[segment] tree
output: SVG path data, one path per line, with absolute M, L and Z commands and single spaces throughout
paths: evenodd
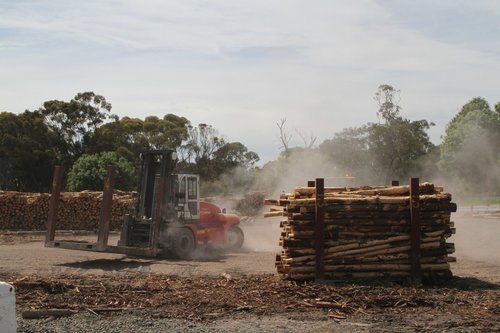
M 283 149 L 283 153 L 286 157 L 289 153 L 289 146 L 291 138 L 291 135 L 287 133 L 285 128 L 286 118 L 282 118 L 279 122 L 275 123 L 279 129 L 280 135 L 280 140 L 282 144 L 281 148 Z
M 367 141 L 368 149 L 373 159 L 373 170 L 376 174 L 378 179 L 386 183 L 393 179 L 405 179 L 408 175 L 408 171 L 412 169 L 416 160 L 425 155 L 433 146 L 426 132 L 432 125 L 425 120 L 412 121 L 398 117 L 383 124 L 371 124 L 366 127 L 368 140 Z
M 178 151 L 179 153 L 179 159 L 178 168 L 184 172 L 198 173 L 203 181 L 202 193 L 212 195 L 219 193 L 228 193 L 228 187 L 232 182 L 228 181 L 230 174 L 238 174 L 238 177 L 248 179 L 247 173 L 260 158 L 255 152 L 249 151 L 247 147 L 239 142 L 227 142 L 219 133 L 215 128 L 210 125 L 202 123 L 195 127 L 189 126 L 187 139 Z M 222 183 L 220 180 L 224 174 L 225 179 Z
M 148 116 L 143 120 L 136 118 L 125 117 L 105 124 L 98 128 L 86 148 L 86 153 L 96 153 L 106 151 L 115 151 L 118 155 L 133 161 L 135 165 L 139 166 L 139 155 L 143 150 L 160 149 L 177 149 L 187 137 L 189 121 L 186 118 L 177 116 L 173 114 L 167 114 L 161 119 L 155 116 Z
M 377 112 L 377 116 L 387 122 L 400 118 L 399 113 L 400 115 L 401 107 L 399 106 L 400 98 L 400 90 L 395 89 L 390 85 L 384 84 L 379 86 L 374 98 L 377 103 L 379 107 Z
M 329 156 L 330 161 L 335 167 L 337 176 L 344 175 L 353 175 L 357 177 L 360 182 L 365 182 L 370 181 L 373 165 L 372 156 L 369 149 L 369 142 L 367 126 L 363 126 L 358 128 L 351 128 L 345 129 L 339 133 L 335 133 L 333 138 L 326 140 L 320 144 L 319 149 L 325 156 Z
M 259 157 L 254 151 L 249 151 L 246 146 L 239 142 L 232 142 L 230 143 L 226 143 L 215 152 L 213 160 L 218 174 L 221 174 L 233 168 L 239 167 L 248 168 L 252 167 L 255 163 L 259 161 Z
M 347 173 L 356 175 L 367 181 L 376 181 L 387 184 L 391 179 L 403 179 L 409 176 L 409 172 L 416 169 L 415 163 L 434 147 L 427 134 L 427 130 L 434 125 L 424 120 L 413 121 L 403 118 L 400 114 L 402 109 L 399 105 L 400 92 L 389 85 L 380 85 L 374 99 L 379 107 L 377 113 L 379 117 L 379 123 L 369 123 L 361 127 L 349 129 L 335 135 L 333 139 L 325 141 L 320 147 L 323 152 L 330 155 L 335 164 Z
M 280 135 L 280 140 L 282 144 L 279 148 L 283 149 L 281 153 L 282 156 L 287 157 L 294 153 L 300 152 L 300 151 L 313 149 L 315 142 L 316 144 L 317 137 L 311 135 L 307 138 L 303 133 L 296 129 L 296 132 L 303 142 L 303 147 L 296 146 L 294 147 L 290 147 L 290 142 L 293 136 L 287 132 L 285 126 L 287 119 L 283 117 L 280 122 L 275 123 L 279 129 Z
M 40 192 L 49 190 L 52 178 L 53 165 L 59 162 L 57 150 L 55 148 L 58 144 L 58 137 L 44 124 L 44 117 L 38 112 L 25 111 L 24 113 L 17 115 L 12 113 L 4 112 L 0 113 L 0 188 L 12 190 Z
M 103 96 L 94 94 L 93 92 L 78 93 L 70 102 L 55 100 L 45 101 L 42 107 L 37 111 L 45 117 L 45 123 L 60 137 L 58 148 L 63 160 L 66 165 L 70 165 L 83 153 L 85 144 L 93 135 L 99 126 L 103 124 L 105 120 L 110 118 L 115 119 L 117 118 L 111 115 L 111 104 L 107 102 Z
M 500 140 L 500 113 L 491 109 L 488 103 L 484 98 L 476 97 L 463 106 L 447 126 L 441 149 L 441 155 L 439 163 L 440 169 L 448 175 L 456 184 L 460 184 L 458 191 L 471 193 L 490 192 L 498 192 L 500 185 L 500 148 L 498 144 Z
M 167 148 L 174 149 L 178 148 L 188 136 L 188 127 L 190 124 L 186 118 L 177 116 L 173 114 L 167 114 L 161 119 L 154 116 L 146 117 L 144 121 L 143 130 L 143 134 L 149 144 L 149 149 L 163 149 Z
M 134 165 L 124 158 L 120 157 L 115 152 L 104 152 L 96 154 L 83 154 L 73 165 L 68 173 L 67 187 L 69 191 L 96 190 L 102 190 L 104 185 L 104 180 L 107 174 L 107 165 L 113 165 L 116 167 L 116 177 L 115 188 L 123 190 L 132 190 L 136 189 L 137 182 Z
M 188 136 L 186 142 L 180 147 L 179 152 L 180 161 L 179 166 L 187 171 L 199 174 L 203 180 L 214 180 L 218 175 L 213 162 L 215 152 L 226 144 L 225 139 L 219 135 L 218 131 L 210 125 L 202 123 L 196 127 L 190 126 L 188 128 Z

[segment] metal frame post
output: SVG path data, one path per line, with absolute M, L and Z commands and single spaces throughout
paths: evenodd
M 421 257 L 421 244 L 420 211 L 419 188 L 419 178 L 410 178 L 410 203 L 411 225 L 411 233 L 410 237 L 411 241 L 411 274 L 413 282 L 420 284 L 422 280 Z
M 155 193 L 154 208 L 154 212 L 152 220 L 153 224 L 152 226 L 151 243 L 151 247 L 155 252 L 159 249 L 159 244 L 161 220 L 161 210 L 164 197 L 164 192 L 165 176 L 157 176 L 155 179 Z
M 316 280 L 320 280 L 324 279 L 324 221 L 325 217 L 324 196 L 324 178 L 317 178 L 315 182 L 315 194 L 316 198 L 315 203 L 315 250 L 316 254 L 315 271 L 315 276 Z
M 46 242 L 54 241 L 57 219 L 58 207 L 59 203 L 61 186 L 63 177 L 64 170 L 63 166 L 58 165 L 54 167 L 53 181 L 52 184 L 51 195 L 49 205 L 49 209 L 47 223 L 46 228 L 47 226 L 45 241 Z
M 103 250 L 106 249 L 108 242 L 110 224 L 112 216 L 112 209 L 113 191 L 115 183 L 116 175 L 116 168 L 110 164 L 107 168 L 107 178 L 106 176 L 103 192 L 103 199 L 101 211 L 101 217 L 99 225 L 98 240 L 97 239 L 98 248 Z

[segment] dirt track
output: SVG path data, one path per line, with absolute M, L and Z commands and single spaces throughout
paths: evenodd
M 277 225 L 258 224 L 246 227 L 247 248 L 239 252 L 226 254 L 213 252 L 193 261 L 175 261 L 129 258 L 119 255 L 45 248 L 42 243 L 43 236 L 0 235 L 0 279 L 18 282 L 18 312 L 29 308 L 66 307 L 84 310 L 73 318 L 57 319 L 47 324 L 42 320 L 20 320 L 21 332 L 49 332 L 66 331 L 61 327 L 73 327 L 73 331 L 91 332 L 98 329 L 97 325 L 118 331 L 129 332 L 185 331 L 194 332 L 228 331 L 232 332 L 263 331 L 301 332 L 306 331 L 340 332 L 393 331 L 409 332 L 422 331 L 488 332 L 499 330 L 500 245 L 498 241 L 500 219 L 475 219 L 458 215 L 455 219 L 458 233 L 451 240 L 456 243 L 458 262 L 451 267 L 456 276 L 449 286 L 418 289 L 398 286 L 373 286 L 339 285 L 331 287 L 312 284 L 306 290 L 292 283 L 281 282 L 274 275 L 275 247 L 272 242 L 280 234 Z M 139 311 L 100 315 L 97 320 L 95 316 L 84 311 L 88 308 L 101 308 L 110 306 L 146 308 Z M 343 308 L 322 308 L 314 305 L 319 300 L 346 302 Z M 85 285 L 101 285 L 99 295 L 93 291 L 83 292 Z M 71 236 L 72 239 L 95 240 L 95 236 Z M 152 325 L 144 326 L 141 318 L 146 318 Z M 116 299 L 118 303 L 110 305 L 109 299 Z M 112 296 L 117 294 L 124 295 L 122 299 Z M 109 243 L 116 241 L 116 234 Z M 167 285 L 171 288 L 158 287 Z
M 44 234 L 0 234 L 0 272 L 27 274 L 59 275 L 64 274 L 89 274 L 94 275 L 138 272 L 143 273 L 157 273 L 184 276 L 219 276 L 224 273 L 236 276 L 252 274 L 273 274 L 275 255 L 277 248 L 275 239 L 279 239 L 279 225 L 273 222 L 262 223 L 245 227 L 247 243 L 242 250 L 232 253 L 224 253 L 216 250 L 197 253 L 196 260 L 190 261 L 183 261 L 135 258 L 122 255 L 81 251 L 46 248 L 43 243 Z M 74 236 L 64 233 L 56 235 L 57 240 L 81 240 L 95 242 L 97 235 L 80 235 Z M 109 240 L 109 244 L 117 244 L 118 234 L 112 234 Z

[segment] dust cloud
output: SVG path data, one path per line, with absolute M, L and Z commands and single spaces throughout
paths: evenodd
M 485 198 L 498 200 L 498 190 L 500 186 L 500 164 L 498 158 L 496 143 L 490 136 L 480 132 L 470 132 L 460 151 L 456 153 L 451 169 L 438 169 L 436 159 L 414 171 L 411 176 L 419 177 L 421 182 L 429 181 L 439 186 L 443 186 L 446 192 L 452 193 L 453 199 L 459 206 L 459 213 L 452 214 L 452 220 L 456 222 L 457 233 L 447 241 L 455 243 L 457 258 L 467 258 L 500 264 L 500 243 L 498 239 L 500 228 L 500 219 L 478 219 L 467 213 L 468 206 L 471 202 L 476 204 Z M 276 160 L 268 163 L 253 174 L 250 187 L 248 184 L 249 176 L 238 172 L 231 175 L 226 175 L 224 181 L 236 187 L 244 180 L 247 187 L 241 191 L 261 191 L 266 193 L 268 198 L 278 199 L 281 193 L 290 193 L 295 187 L 306 186 L 307 182 L 319 178 L 325 178 L 325 186 L 342 186 L 383 185 L 374 181 L 380 177 L 368 173 L 352 177 L 344 170 L 317 149 L 292 151 L 286 158 L 282 156 Z M 245 243 L 244 248 L 250 251 L 275 251 L 279 249 L 280 228 L 279 223 L 282 218 L 263 218 L 263 212 L 270 209 L 265 206 L 262 211 L 251 217 L 243 220 L 241 224 L 245 234 Z M 405 183 L 405 179 L 400 179 L 401 183 Z
M 450 237 L 448 241 L 454 243 L 456 251 L 454 255 L 457 257 L 457 260 L 466 259 L 485 262 L 491 264 L 497 265 L 500 271 L 500 244 L 499 240 L 500 232 L 500 218 L 486 218 L 476 217 L 469 211 L 470 207 L 464 207 L 458 212 L 452 215 L 452 219 L 455 223 L 456 233 Z M 477 211 L 485 207 L 473 207 Z
M 306 186 L 308 181 L 324 177 L 326 186 L 355 186 L 355 178 L 346 176 L 336 166 L 317 150 L 302 150 L 292 153 L 285 158 L 281 157 L 274 161 L 269 163 L 255 173 L 251 185 L 247 191 L 264 192 L 267 198 L 277 199 L 283 193 L 290 193 L 295 187 Z M 245 235 L 244 249 L 250 251 L 270 251 L 275 252 L 280 250 L 279 243 L 281 229 L 279 224 L 283 217 L 267 218 L 263 217 L 265 211 L 269 211 L 269 207 L 265 206 L 253 216 L 242 218 L 241 226 Z M 236 179 L 230 176 L 243 177 L 239 171 L 222 178 L 226 184 L 236 185 L 238 182 L 242 183 L 241 179 Z M 231 203 L 226 201 L 227 207 L 235 208 Z
M 307 186 L 307 182 L 319 178 L 325 178 L 325 186 L 355 186 L 358 180 L 347 174 L 338 167 L 326 156 L 318 150 L 302 150 L 290 153 L 287 157 L 281 157 L 277 160 L 269 163 L 259 172 L 255 180 L 254 187 L 264 189 L 271 197 L 276 198 L 283 193 L 289 193 L 296 187 Z
M 477 126 L 472 126 L 465 129 L 464 138 L 459 148 L 454 151 L 454 155 L 449 158 L 448 165 L 442 165 L 441 173 L 434 176 L 436 185 L 440 183 L 445 185 L 445 191 L 452 194 L 453 202 L 457 202 L 458 208 L 457 213 L 452 214 L 451 218 L 455 223 L 456 233 L 449 238 L 448 242 L 455 243 L 457 261 L 464 260 L 470 260 L 479 261 L 494 265 L 500 268 L 500 216 L 487 218 L 478 216 L 478 212 L 492 210 L 500 211 L 499 193 L 500 189 L 500 160 L 498 144 L 492 135 Z
M 486 196 L 498 196 L 500 185 L 500 151 L 498 145 L 498 138 L 478 127 L 472 127 L 466 129 L 463 134 L 464 138 L 459 147 L 452 152 L 444 151 L 445 155 L 448 155 L 446 163 L 443 163 L 440 177 L 446 181 L 448 190 L 453 193 L 457 201 L 473 202 Z
M 245 235 L 245 241 L 243 246 L 243 250 L 261 252 L 280 252 L 279 241 L 281 232 L 280 221 L 283 219 L 278 217 L 268 218 L 263 218 L 264 210 L 262 213 L 254 218 L 250 221 L 241 225 Z

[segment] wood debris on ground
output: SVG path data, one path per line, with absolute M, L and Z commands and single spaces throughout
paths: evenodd
M 0 275 L 1 279 L 12 282 L 16 289 L 18 311 L 27 311 L 49 309 L 65 309 L 69 311 L 92 311 L 98 314 L 114 310 L 121 311 L 144 309 L 156 309 L 168 317 L 196 319 L 200 320 L 207 319 L 207 314 L 216 314 L 220 317 L 246 312 L 259 315 L 269 315 L 299 311 L 324 311 L 326 315 L 335 320 L 340 320 L 361 314 L 386 313 L 401 313 L 418 309 L 435 313 L 450 311 L 461 314 L 472 321 L 483 321 L 485 325 L 494 321 L 500 310 L 498 285 L 484 285 L 468 290 L 458 283 L 452 283 L 445 288 L 437 287 L 410 287 L 398 285 L 373 285 L 300 283 L 284 280 L 272 275 L 261 275 L 226 278 L 226 277 L 204 277 L 190 278 L 152 274 L 150 275 L 117 274 L 100 276 L 84 275 L 66 275 L 56 277 Z

